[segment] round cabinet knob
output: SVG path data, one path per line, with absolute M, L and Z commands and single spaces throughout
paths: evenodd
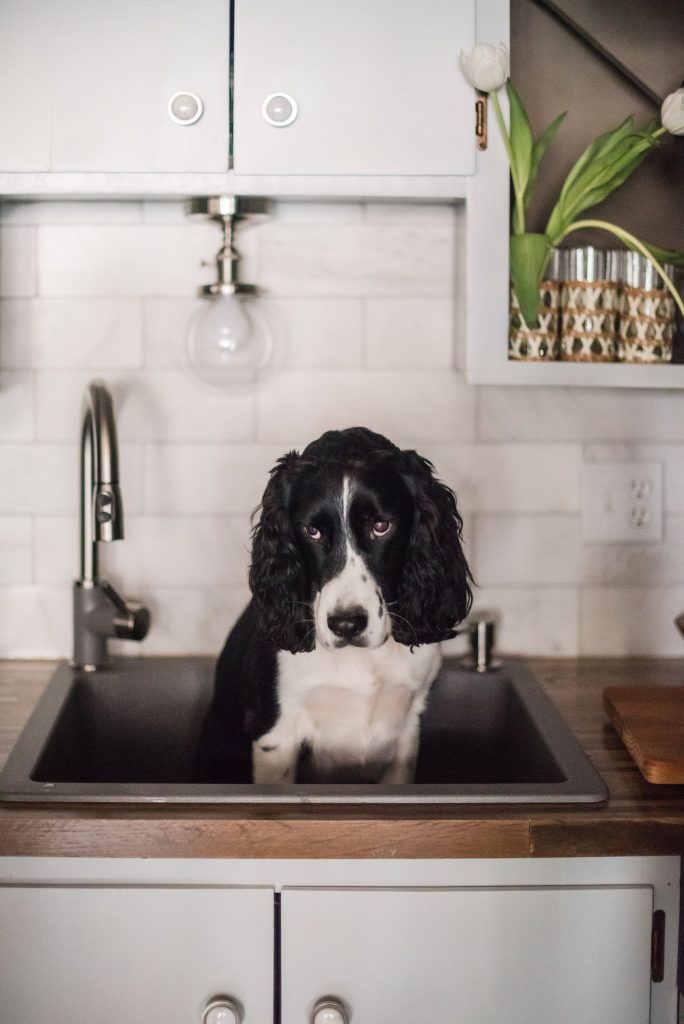
M 265 100 L 262 107 L 262 114 L 265 120 L 271 125 L 275 127 L 286 127 L 294 121 L 298 113 L 298 109 L 297 104 L 293 97 L 284 93 L 276 93 L 268 96 Z
M 236 1001 L 229 997 L 219 997 L 208 1003 L 203 1013 L 201 1020 L 201 1024 L 241 1024 L 242 1020 L 242 1010 L 240 1005 Z
M 169 116 L 174 123 L 185 126 L 193 124 L 199 120 L 203 112 L 203 103 L 199 96 L 190 92 L 178 92 L 170 98 L 168 106 L 168 112 Z
M 310 1019 L 310 1024 L 349 1024 L 350 1017 L 344 1005 L 340 1000 L 330 997 L 325 997 L 317 1001 L 312 1011 Z

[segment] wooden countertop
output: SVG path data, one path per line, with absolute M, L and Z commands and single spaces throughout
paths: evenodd
M 684 659 L 530 659 L 529 665 L 545 686 L 610 790 L 606 804 L 569 806 L 355 806 L 341 807 L 305 806 L 151 806 L 0 804 L 0 856 L 208 857 L 239 858 L 420 858 L 584 856 L 684 854 L 684 786 L 657 786 L 645 782 L 608 720 L 602 706 L 602 690 L 607 685 L 684 685 Z M 0 661 L 0 768 L 54 669 L 52 662 Z

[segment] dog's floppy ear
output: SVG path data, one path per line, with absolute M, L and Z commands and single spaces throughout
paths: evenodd
M 412 494 L 414 503 L 414 520 L 397 601 L 393 632 L 396 641 L 409 646 L 446 640 L 456 635 L 454 628 L 469 612 L 472 602 L 470 584 L 472 577 L 461 546 L 462 523 L 453 491 L 434 477 L 432 464 L 413 450 L 401 452 L 400 471 Z
M 311 598 L 301 557 L 292 533 L 288 511 L 288 504 L 293 476 L 301 458 L 295 450 L 279 459 L 273 469 L 260 506 L 253 515 L 260 514 L 252 532 L 252 558 L 249 574 L 249 583 L 260 628 L 276 647 L 293 653 L 312 650 L 314 639 L 313 624 L 306 610 Z

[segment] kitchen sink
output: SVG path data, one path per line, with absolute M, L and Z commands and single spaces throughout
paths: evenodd
M 202 784 L 193 782 L 193 766 L 202 723 L 211 698 L 213 679 L 213 658 L 115 658 L 110 668 L 92 673 L 72 669 L 65 663 L 59 665 L 15 746 L 0 777 L 0 799 L 4 801 L 154 803 L 422 803 L 565 803 L 601 801 L 608 796 L 605 786 L 553 704 L 524 663 L 511 659 L 498 670 L 476 673 L 447 660 L 432 689 L 423 718 L 416 781 L 412 785 Z

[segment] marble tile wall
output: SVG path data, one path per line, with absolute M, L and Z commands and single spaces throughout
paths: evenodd
M 197 286 L 211 278 L 200 261 L 212 258 L 219 244 L 217 227 L 186 218 L 180 202 L 37 202 L 0 205 L 0 656 L 67 656 L 71 647 L 70 586 L 78 561 L 78 432 L 83 388 L 94 375 L 110 382 L 117 410 L 127 538 L 102 550 L 105 571 L 123 592 L 149 602 L 156 621 L 142 649 L 151 653 L 216 652 L 247 597 L 249 518 L 277 456 L 332 427 L 362 423 L 428 456 L 457 493 L 465 518 L 466 546 L 478 584 L 475 607 L 500 616 L 500 647 L 510 654 L 681 654 L 683 647 L 671 621 L 684 607 L 684 398 L 677 392 L 467 386 L 458 368 L 463 319 L 463 210 L 443 205 L 379 203 L 279 203 L 269 221 L 240 230 L 243 276 L 268 288 L 268 302 L 286 330 L 276 352 L 274 371 L 255 394 L 214 394 L 195 384 L 184 366 L 183 337 Z M 666 518 L 662 544 L 584 545 L 581 534 L 580 480 L 583 461 L 643 459 L 664 464 Z

